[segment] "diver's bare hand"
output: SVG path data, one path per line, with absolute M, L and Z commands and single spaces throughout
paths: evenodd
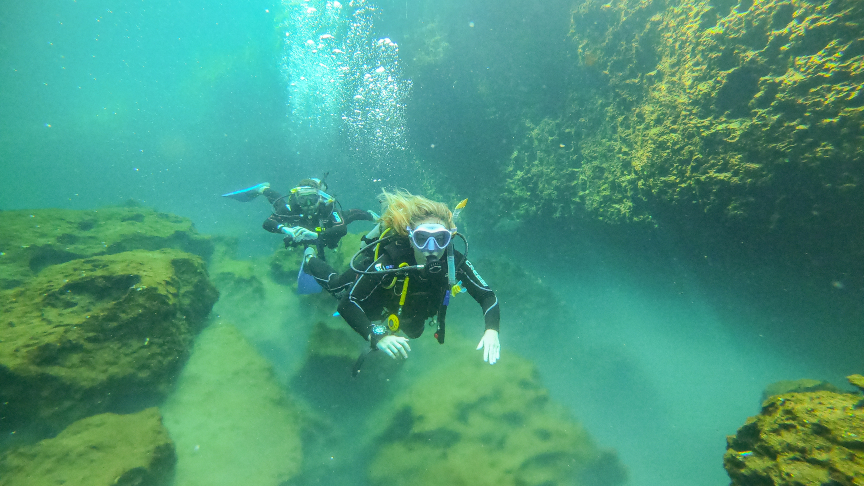
M 389 356 L 394 359 L 397 359 L 397 354 L 401 354 L 403 358 L 407 358 L 410 347 L 408 343 L 408 339 L 404 337 L 391 335 L 386 335 L 377 342 L 377 348 L 385 352 Z

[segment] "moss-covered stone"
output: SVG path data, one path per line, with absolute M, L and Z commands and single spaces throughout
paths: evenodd
M 272 368 L 232 325 L 216 323 L 204 330 L 196 341 L 192 355 L 181 375 L 176 390 L 165 403 L 163 410 L 166 425 L 177 445 L 178 459 L 175 484 L 186 486 L 204 485 L 211 486 L 247 484 L 259 486 L 278 486 L 286 483 L 299 473 L 302 457 L 300 438 L 301 418 L 298 411 L 274 376 Z
M 0 293 L 0 396 L 0 430 L 10 430 L 36 420 L 39 426 L 55 429 L 84 416 L 108 410 L 128 400 L 140 400 L 164 394 L 188 354 L 192 341 L 218 296 L 199 257 L 177 250 L 138 251 L 81 259 L 47 267 L 23 286 Z
M 162 423 L 161 417 L 157 408 L 150 408 L 140 412 L 128 415 L 104 414 L 92 416 L 73 423 L 56 437 L 44 440 L 34 445 L 16 448 L 0 456 L 0 486 L 40 486 L 53 485 L 76 486 L 164 486 L 170 484 L 176 460 L 174 445 Z
M 760 414 L 747 420 L 734 436 L 727 437 L 727 450 L 724 456 L 724 466 L 732 481 L 733 486 L 769 485 L 784 486 L 839 484 L 850 485 L 864 484 L 864 409 L 855 406 L 861 395 L 826 391 L 774 395 L 764 403 Z
M 136 207 L 113 207 L 89 211 L 54 209 L 0 211 L 0 289 L 8 289 L 18 286 L 48 266 L 86 257 L 124 252 L 136 249 L 155 250 L 165 248 L 174 248 L 193 253 L 207 260 L 213 251 L 213 244 L 209 237 L 197 233 L 191 221 L 185 218 L 158 212 L 148 208 Z
M 724 2 L 649 0 L 584 0 L 573 9 L 571 36 L 582 63 L 582 85 L 572 88 L 560 113 L 543 115 L 526 125 L 525 138 L 511 158 L 504 208 L 523 217 L 589 217 L 615 221 L 647 220 L 657 212 L 700 215 L 730 225 L 745 225 L 760 233 L 782 230 L 813 232 L 828 227 L 860 235 L 861 218 L 850 214 L 864 215 L 864 165 L 860 149 L 864 142 L 864 42 L 860 35 L 864 11 L 857 2 L 848 0 L 827 1 L 783 0 Z
M 510 485 L 581 484 L 591 478 L 591 484 L 615 485 L 624 483 L 626 475 L 615 454 L 598 450 L 585 430 L 558 405 L 550 400 L 547 390 L 541 386 L 535 367 L 525 360 L 513 355 L 493 366 L 483 363 L 468 347 L 456 345 L 448 353 L 459 353 L 458 357 L 416 379 L 413 385 L 402 391 L 388 408 L 389 414 L 372 416 L 376 427 L 384 429 L 369 472 L 372 484 L 381 485 L 433 484 Z

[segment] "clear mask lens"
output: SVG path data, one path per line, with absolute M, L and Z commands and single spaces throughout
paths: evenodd
M 415 247 L 425 252 L 435 252 L 443 249 L 447 247 L 452 239 L 452 235 L 450 231 L 442 225 L 436 224 L 424 224 L 419 226 L 410 232 L 411 240 Z

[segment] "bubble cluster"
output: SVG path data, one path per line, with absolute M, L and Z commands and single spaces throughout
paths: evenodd
M 295 130 L 330 144 L 339 143 L 362 159 L 381 162 L 405 148 L 405 103 L 411 91 L 411 81 L 403 78 L 398 61 L 398 45 L 387 38 L 376 38 L 373 31 L 378 8 L 365 0 L 353 0 L 344 5 L 337 1 L 307 0 L 301 2 L 282 0 L 287 19 L 284 24 L 285 40 L 281 69 L 287 83 L 290 121 Z

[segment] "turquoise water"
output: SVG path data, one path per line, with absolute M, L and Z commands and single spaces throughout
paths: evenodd
M 380 188 L 398 186 L 421 192 L 425 188 L 413 161 L 439 171 L 455 193 L 471 198 L 490 182 L 488 176 L 512 152 L 513 132 L 522 108 L 555 106 L 574 70 L 561 44 L 569 26 L 568 2 L 380 2 L 371 33 L 399 44 L 400 73 L 406 82 L 424 55 L 433 57 L 435 28 L 456 32 L 451 48 L 462 49 L 444 69 L 409 87 L 403 108 L 381 118 L 406 129 L 401 138 L 381 147 L 369 143 L 375 131 L 343 129 L 337 107 L 324 112 L 329 119 L 300 122 L 291 107 L 290 75 L 286 77 L 285 18 L 298 4 L 250 1 L 234 5 L 209 2 L 82 2 L 65 0 L 8 4 L 0 17 L 0 209 L 56 207 L 82 209 L 122 203 L 130 199 L 193 219 L 199 231 L 239 237 L 242 257 L 269 254 L 281 241 L 260 229 L 261 205 L 241 205 L 217 196 L 264 180 L 286 189 L 303 176 L 331 173 L 328 180 L 345 207 L 372 207 Z M 729 482 L 721 466 L 726 437 L 758 411 L 761 391 L 770 382 L 803 378 L 824 379 L 843 386 L 845 375 L 862 372 L 861 289 L 832 285 L 832 279 L 810 276 L 777 258 L 750 259 L 696 254 L 680 243 L 690 236 L 663 230 L 606 233 L 589 224 L 577 229 L 552 226 L 542 241 L 521 234 L 486 231 L 471 243 L 476 255 L 510 258 L 544 281 L 566 304 L 567 314 L 541 328 L 507 315 L 507 302 L 502 303 L 502 360 L 511 349 L 535 361 L 554 398 L 564 403 L 603 446 L 617 449 L 634 486 L 720 485 Z M 501 80 L 491 107 L 466 88 L 471 75 Z M 329 96 L 356 95 L 357 81 Z M 486 226 L 467 212 L 469 229 Z M 463 163 L 465 153 L 478 154 L 472 166 Z M 381 88 L 377 103 L 388 106 Z

